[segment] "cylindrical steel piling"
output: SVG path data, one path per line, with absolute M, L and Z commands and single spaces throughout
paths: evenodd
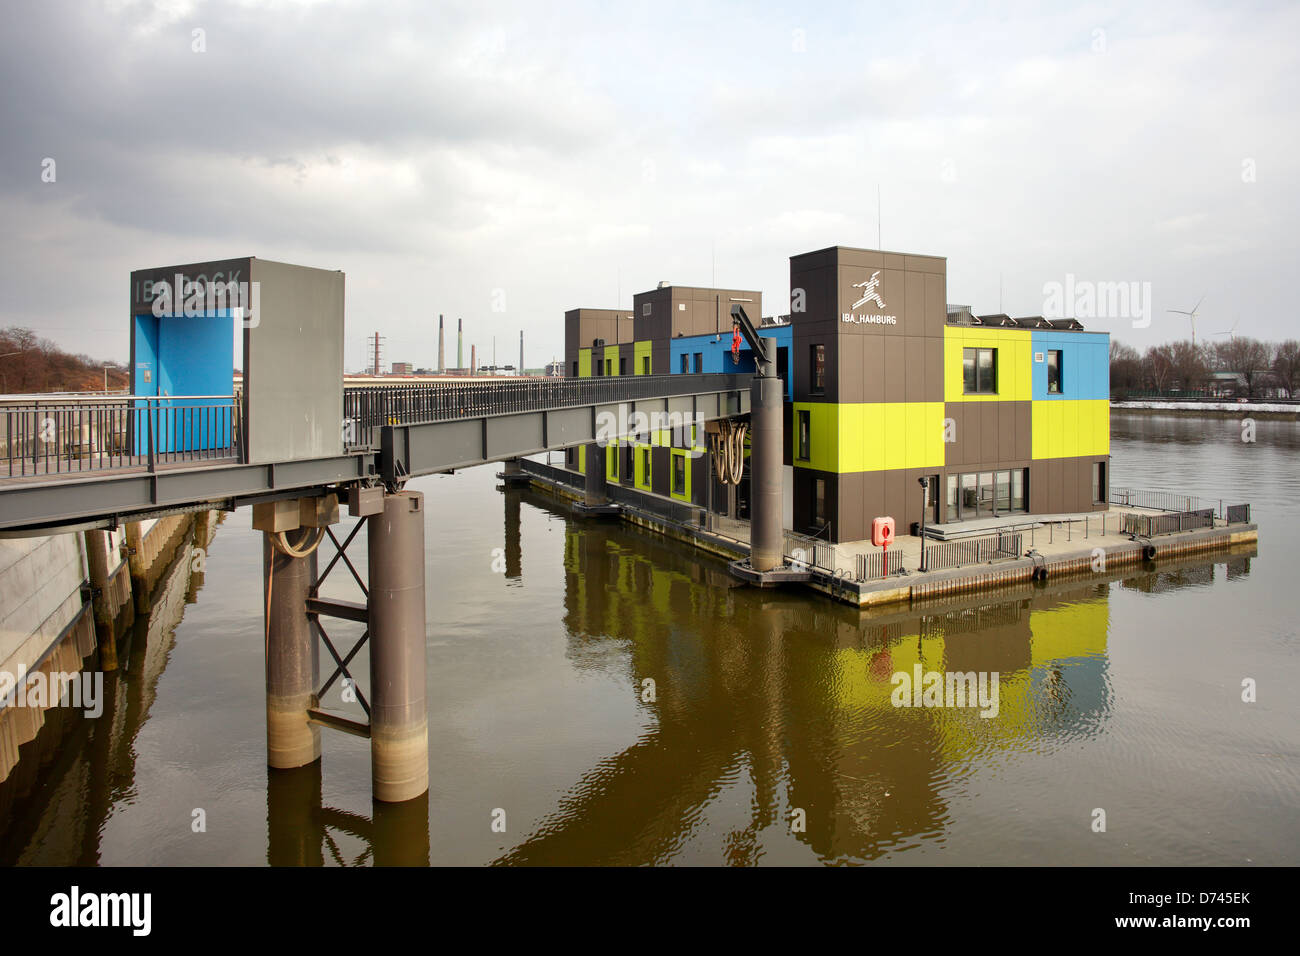
M 319 728 L 308 722 L 307 711 L 315 703 L 313 697 L 319 677 L 319 653 L 312 624 L 306 613 L 306 601 L 316 573 L 316 553 L 304 558 L 293 558 L 278 552 L 264 534 L 264 605 L 266 617 L 266 705 L 268 766 L 280 769 L 296 768 L 317 760 L 321 753 Z
M 770 571 L 783 565 L 782 490 L 783 440 L 783 384 L 778 377 L 755 377 L 751 387 L 751 462 L 750 471 L 751 503 L 750 541 L 751 551 L 750 564 L 755 571 Z
M 391 803 L 414 799 L 428 790 L 428 753 L 425 690 L 426 668 L 423 493 L 411 491 L 385 496 L 383 513 L 368 519 L 370 668 L 371 680 L 371 752 L 373 797 L 377 800 Z

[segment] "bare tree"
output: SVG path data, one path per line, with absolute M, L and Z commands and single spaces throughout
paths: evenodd
M 1300 386 L 1300 343 L 1296 340 L 1287 340 L 1278 344 L 1275 349 L 1272 367 L 1274 377 L 1279 386 L 1285 390 L 1288 398 L 1295 398 L 1296 388 Z
M 1161 392 L 1166 391 L 1174 378 L 1174 365 L 1171 347 L 1167 345 L 1149 347 L 1142 359 L 1143 375 L 1154 391 Z
M 1273 349 L 1269 344 L 1247 337 L 1233 337 L 1229 341 L 1220 343 L 1216 346 L 1215 351 L 1224 371 L 1236 373 L 1244 383 L 1247 397 L 1255 397 L 1263 381 L 1268 375 L 1273 364 Z
M 1110 386 L 1112 395 L 1125 395 L 1130 391 L 1141 387 L 1144 378 L 1142 358 L 1135 348 L 1112 338 L 1110 345 Z
M 1205 350 L 1202 346 L 1195 345 L 1189 340 L 1183 340 L 1167 346 L 1172 367 L 1172 376 L 1183 391 L 1197 391 L 1208 381 L 1210 372 Z

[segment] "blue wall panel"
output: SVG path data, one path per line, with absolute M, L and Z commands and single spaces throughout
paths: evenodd
M 675 338 L 670 341 L 670 373 L 678 374 L 682 373 L 681 356 L 688 356 L 688 371 L 693 373 L 695 369 L 694 358 L 695 353 L 701 353 L 702 373 L 754 374 L 755 362 L 751 351 L 743 340 L 737 361 L 733 361 L 731 353 L 732 336 L 729 330 L 717 340 L 714 334 Z M 761 329 L 759 333 L 762 338 L 774 340 L 778 348 L 789 348 L 791 344 L 791 326 L 787 325 L 766 329 Z M 786 400 L 792 400 L 792 382 L 788 375 L 785 384 Z
M 1097 400 L 1109 398 L 1109 335 L 1104 333 L 1033 331 L 1031 338 L 1031 353 L 1044 353 L 1044 362 L 1032 361 L 1032 400 Z M 1047 373 L 1046 352 L 1050 350 L 1060 350 L 1062 354 L 1062 371 L 1063 387 L 1061 393 L 1048 393 L 1047 388 Z

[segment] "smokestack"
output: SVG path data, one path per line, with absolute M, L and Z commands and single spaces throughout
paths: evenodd
M 520 335 L 520 349 L 518 373 L 520 376 L 524 376 L 524 334 L 522 329 Z
M 444 333 L 443 320 L 443 315 L 439 314 L 438 369 L 439 373 L 445 373 Z
M 469 373 L 472 377 L 476 371 L 476 346 L 472 344 L 471 346 L 470 361 Z
M 457 368 L 464 368 L 463 355 L 463 319 L 458 319 L 458 331 L 457 354 Z

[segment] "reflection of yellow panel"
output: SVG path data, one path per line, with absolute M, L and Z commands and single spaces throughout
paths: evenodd
M 1027 330 L 1008 330 L 980 327 L 964 328 L 944 327 L 944 394 L 947 402 L 1001 401 L 1029 401 L 1032 396 L 1032 356 L 1031 333 Z M 965 395 L 963 389 L 963 352 L 964 348 L 992 348 L 997 350 L 996 363 L 997 393 L 989 395 Z
M 1109 618 L 1107 600 L 1097 599 L 1032 612 L 1030 623 L 1032 633 L 1031 660 L 1035 667 L 1049 662 L 1075 658 L 1099 656 L 1106 654 Z

